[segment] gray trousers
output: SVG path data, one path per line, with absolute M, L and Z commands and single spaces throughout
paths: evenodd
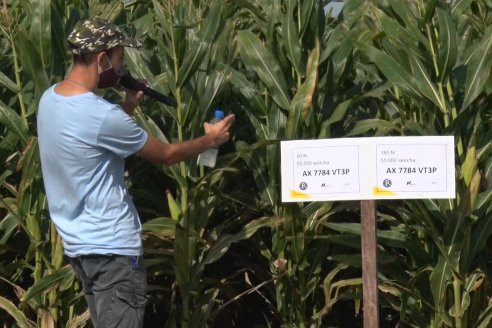
M 142 257 L 117 255 L 85 255 L 69 259 L 78 278 L 81 282 L 89 308 L 92 322 L 95 328 L 139 328 L 143 326 L 144 313 L 146 301 L 147 279 Z

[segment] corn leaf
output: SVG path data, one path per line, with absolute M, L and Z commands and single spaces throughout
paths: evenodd
M 0 101 L 0 122 L 10 130 L 8 131 L 12 131 L 24 142 L 22 143 L 27 144 L 29 135 L 29 131 L 24 121 L 14 110 L 9 107 L 7 107 L 4 103 Z
M 21 302 L 26 302 L 32 298 L 40 295 L 47 291 L 48 291 L 55 287 L 69 274 L 72 268 L 67 266 L 52 274 L 46 276 L 31 286 L 21 298 Z
M 463 103 L 460 110 L 463 111 L 468 108 L 473 101 L 482 93 L 486 82 L 489 76 L 492 65 L 492 27 L 489 27 L 485 32 L 481 42 L 478 47 L 478 51 L 474 52 L 467 67 L 465 86 L 465 91 Z
M 265 116 L 267 112 L 267 108 L 266 107 L 259 91 L 254 84 L 247 79 L 242 72 L 233 69 L 229 69 L 228 76 L 228 81 L 235 87 L 236 91 L 244 97 L 244 102 L 243 106 L 248 108 L 247 114 L 251 113 L 255 116 Z
M 176 223 L 174 219 L 164 217 L 160 217 L 151 220 L 144 223 L 142 227 L 143 232 L 153 233 L 159 236 L 159 237 L 174 238 L 175 234 L 176 227 Z
M 90 320 L 91 316 L 90 315 L 89 309 L 87 309 L 81 314 L 74 317 L 66 323 L 65 327 L 68 328 L 81 328 L 86 327 L 86 323 Z
M 0 244 L 6 244 L 8 240 L 17 227 L 17 221 L 15 217 L 9 213 L 7 213 L 0 222 Z
M 187 232 L 182 225 L 183 224 L 177 223 L 175 232 L 174 249 L 174 272 L 177 282 L 179 286 L 183 286 L 182 288 L 186 288 L 185 286 L 188 286 L 189 282 L 190 272 L 190 263 L 192 260 L 190 252 L 189 241 L 190 237 Z
M 477 172 L 478 161 L 476 155 L 476 144 L 477 138 L 476 133 L 477 129 L 477 125 L 476 123 L 472 133 L 471 139 L 466 152 L 466 156 L 464 161 L 461 167 L 461 175 L 466 185 L 469 186 L 473 178 Z
M 19 188 L 20 192 L 26 191 L 33 183 L 36 177 L 39 177 L 40 171 L 40 163 L 38 143 L 36 137 L 31 137 L 28 142 L 19 160 L 17 169 L 23 173 L 22 179 Z
M 458 35 L 450 14 L 448 10 L 437 8 L 436 10 L 438 19 L 438 23 L 440 30 L 439 36 L 440 38 L 440 45 L 438 49 L 439 65 L 439 81 L 445 80 L 449 75 L 456 63 L 458 55 Z
M 351 30 L 350 34 L 345 36 L 336 47 L 334 52 L 331 57 L 331 61 L 333 65 L 333 79 L 336 81 L 343 79 L 345 73 L 349 68 L 350 62 L 349 60 L 353 52 L 355 35 L 357 32 Z
M 301 67 L 301 47 L 298 33 L 296 27 L 294 23 L 294 11 L 297 1 L 295 0 L 287 0 L 287 8 L 286 12 L 284 16 L 282 27 L 282 33 L 285 46 L 287 52 L 287 56 L 295 69 L 297 75 L 302 76 L 304 72 Z
M 444 311 L 444 307 L 443 300 L 446 294 L 444 291 L 448 283 L 452 276 L 452 272 L 451 268 L 446 260 L 441 256 L 440 256 L 437 264 L 433 270 L 430 276 L 430 285 L 433 297 L 435 310 L 437 314 L 441 314 L 441 316 Z
M 254 178 L 259 193 L 263 201 L 272 206 L 276 205 L 277 198 L 277 194 L 275 191 L 275 187 L 268 175 L 265 169 L 266 162 L 263 156 L 265 156 L 266 150 L 261 148 L 266 146 L 269 142 L 262 142 L 256 145 L 250 146 L 243 142 L 236 142 L 236 151 L 239 157 L 243 159 L 248 167 L 254 172 Z
M 368 47 L 365 52 L 369 59 L 374 62 L 388 80 L 392 83 L 400 87 L 404 91 L 408 93 L 413 97 L 419 98 L 420 93 L 416 86 L 417 82 L 415 80 L 414 76 L 407 71 L 391 56 L 373 47 Z
M 391 50 L 392 48 L 400 50 L 403 49 L 410 55 L 411 54 L 418 58 L 422 58 L 424 56 L 423 52 L 419 46 L 421 44 L 429 44 L 418 28 L 409 29 L 408 26 L 405 26 L 399 23 L 397 19 L 392 18 L 385 14 L 380 14 L 381 27 L 385 34 L 392 40 L 393 47 L 388 50 Z
M 50 85 L 48 77 L 46 72 L 43 66 L 42 58 L 32 40 L 28 36 L 25 32 L 19 30 L 15 44 L 18 51 L 19 56 L 21 60 L 21 64 L 23 71 L 31 77 L 34 82 L 37 98 L 38 100 L 41 95 Z
M 265 47 L 261 42 L 258 37 L 251 32 L 247 31 L 239 31 L 237 37 L 241 47 L 240 49 L 242 58 L 265 84 L 272 96 L 272 97 L 279 107 L 287 110 L 290 105 L 290 98 L 285 78 L 278 64 L 273 56 Z
M 318 41 L 314 50 L 312 51 L 308 61 L 306 73 L 306 79 L 301 86 L 294 97 L 291 104 L 286 129 L 286 135 L 288 139 L 293 139 L 297 137 L 298 131 L 306 119 L 312 106 L 313 96 L 316 89 L 320 51 L 320 45 Z
M 410 58 L 410 62 L 413 70 L 417 85 L 422 94 L 432 101 L 443 113 L 446 113 L 446 105 L 439 95 L 438 91 L 429 74 L 423 64 L 418 58 L 411 54 Z
M 210 47 L 216 36 L 221 23 L 221 10 L 222 6 L 216 2 L 209 8 L 207 16 L 204 19 L 202 25 L 203 26 L 196 38 L 193 42 L 180 67 L 176 83 L 178 88 L 183 86 L 195 72 L 202 62 L 202 60 Z
M 29 321 L 23 312 L 17 309 L 14 304 L 7 299 L 3 297 L 0 296 L 0 307 L 6 311 L 9 315 L 13 317 L 19 327 L 24 328 L 34 328 L 35 324 Z
M 474 327 L 481 328 L 485 328 L 490 327 L 490 325 L 492 321 L 492 303 L 490 303 L 482 312 L 480 316 L 478 317 Z
M 189 110 L 185 115 L 185 121 L 187 118 L 196 119 L 200 124 L 206 120 L 207 111 L 203 109 L 211 109 L 216 102 L 224 83 L 226 80 L 226 73 L 223 71 L 213 71 L 200 78 L 203 85 L 199 92 L 201 95 L 200 99 L 199 106 L 194 108 L 194 110 Z
M 0 72 L 0 85 L 2 85 L 13 92 L 17 94 L 18 90 L 16 83 L 13 81 L 6 75 L 1 71 Z
M 369 119 L 365 120 L 361 120 L 357 122 L 353 128 L 347 135 L 350 136 L 360 135 L 368 132 L 372 130 L 383 131 L 377 134 L 384 134 L 382 135 L 388 134 L 392 131 L 397 130 L 397 127 L 392 123 L 388 121 L 380 119 Z
M 454 16 L 458 16 L 462 14 L 465 10 L 469 8 L 470 6 L 474 1 L 475 0 L 458 0 L 454 2 L 452 6 L 451 12 Z
M 42 67 L 47 68 L 51 65 L 52 51 L 51 19 L 51 5 L 50 1 L 40 0 L 32 0 L 31 3 L 32 12 L 33 12 L 30 31 L 30 39 L 36 47 L 37 51 L 40 55 L 42 64 Z
M 204 265 L 210 264 L 215 262 L 225 254 L 229 248 L 231 244 L 236 242 L 250 238 L 258 229 L 265 227 L 271 227 L 276 220 L 276 218 L 268 217 L 258 219 L 254 220 L 245 225 L 238 233 L 231 235 L 223 235 L 213 244 L 211 246 L 203 262 Z

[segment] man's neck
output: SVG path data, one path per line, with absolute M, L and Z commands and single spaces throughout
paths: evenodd
M 85 88 L 87 92 L 88 91 L 92 91 L 97 88 L 98 78 L 98 74 L 97 65 L 91 65 L 85 66 L 79 65 L 75 65 L 71 71 L 68 75 L 65 80 L 73 83 Z
M 55 92 L 60 95 L 65 96 L 72 96 L 81 94 L 95 90 L 97 86 L 98 76 L 97 67 L 87 66 L 75 65 L 65 79 L 59 84 L 55 88 Z

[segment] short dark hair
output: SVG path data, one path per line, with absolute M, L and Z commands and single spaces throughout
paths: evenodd
M 91 54 L 83 54 L 77 55 L 79 54 L 73 54 L 73 58 L 74 64 L 79 64 L 85 66 L 86 66 L 95 60 L 96 56 L 94 55 L 97 55 L 93 53 Z
M 96 55 L 98 53 L 89 53 L 87 54 L 73 54 L 74 65 L 75 64 L 79 64 L 85 66 L 89 65 L 94 59 L 95 61 Z M 114 47 L 103 51 L 107 54 L 108 58 L 111 58 L 114 50 Z

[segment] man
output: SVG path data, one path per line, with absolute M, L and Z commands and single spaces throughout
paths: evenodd
M 142 327 L 147 286 L 145 269 L 142 260 L 141 226 L 138 215 L 124 183 L 124 158 L 135 153 L 148 160 L 168 165 L 192 158 L 208 148 L 218 146 L 229 139 L 229 130 L 234 119 L 233 114 L 213 125 L 205 123 L 205 136 L 175 144 L 164 144 L 140 128 L 130 116 L 142 97 L 142 92 L 125 90 L 126 96 L 122 106 L 113 104 L 92 93 L 97 88 L 111 87 L 118 81 L 124 62 L 124 47 L 142 47 L 140 42 L 124 35 L 118 27 L 102 19 L 94 18 L 79 22 L 68 37 L 68 44 L 74 56 L 74 64 L 66 79 L 45 91 L 39 105 L 37 120 L 42 170 L 51 218 L 63 240 L 64 250 L 81 282 L 94 327 Z

